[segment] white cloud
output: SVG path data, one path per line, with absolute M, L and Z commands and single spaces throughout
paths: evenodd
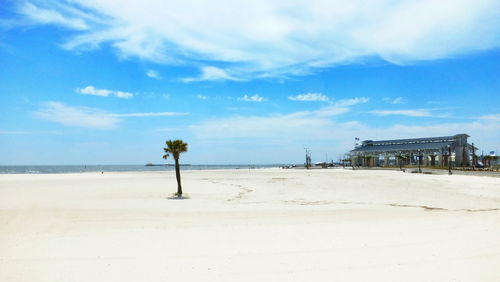
M 215 136 L 233 138 L 280 138 L 281 135 L 285 138 L 299 139 L 304 138 L 319 139 L 323 140 L 324 136 L 331 136 L 332 132 L 322 132 L 317 128 L 331 128 L 334 132 L 335 124 L 330 117 L 343 114 L 349 111 L 351 106 L 362 103 L 368 102 L 367 98 L 362 97 L 340 100 L 334 104 L 312 111 L 307 111 L 295 112 L 288 114 L 278 114 L 266 116 L 250 116 L 244 117 L 240 116 L 225 118 L 211 119 L 192 126 L 191 128 L 198 136 L 202 137 L 212 138 Z M 346 123 L 346 126 L 352 126 L 356 123 Z M 295 134 L 293 138 L 288 135 Z
M 85 22 L 85 20 L 74 15 L 70 15 L 64 16 L 59 12 L 54 10 L 41 8 L 36 6 L 28 2 L 26 2 L 21 5 L 19 9 L 20 13 L 24 15 L 33 22 L 41 24 L 54 24 L 63 27 L 71 29 L 80 30 L 86 30 L 89 28 Z
M 62 124 L 68 126 L 73 126 L 90 128 L 105 129 L 113 128 L 120 122 L 119 118 L 110 115 L 104 111 L 87 107 L 76 107 L 68 106 L 62 103 L 56 102 L 46 102 L 44 107 L 35 113 L 38 118 Z
M 500 114 L 492 114 L 490 115 L 485 115 L 478 117 L 477 118 L 477 119 L 482 120 L 499 121 L 500 121 Z
M 394 104 L 405 104 L 407 100 L 402 97 L 392 98 L 386 97 L 382 99 L 384 100 L 383 101 L 387 103 Z
M 112 95 L 118 98 L 126 99 L 134 97 L 133 96 L 133 94 L 128 92 L 111 90 L 103 89 L 96 89 L 96 88 L 92 86 L 88 86 L 84 88 L 77 88 L 75 91 L 81 94 L 100 96 L 108 97 L 106 96 Z
M 200 68 L 201 72 L 200 76 L 196 77 L 184 78 L 181 80 L 184 82 L 209 81 L 228 80 L 239 81 L 241 80 L 229 74 L 224 70 L 216 67 L 210 66 Z
M 349 108 L 348 107 L 344 107 L 332 105 L 332 106 L 325 107 L 319 110 L 314 111 L 315 114 L 323 117 L 334 116 L 343 114 L 348 112 L 349 110 Z
M 183 128 L 159 128 L 154 131 L 159 132 L 177 132 L 182 131 L 185 129 Z
M 299 112 L 283 115 L 251 116 L 239 116 L 206 120 L 191 126 L 190 130 L 201 144 L 210 148 L 216 146 L 220 148 L 212 155 L 207 155 L 207 159 L 214 158 L 221 155 L 227 156 L 226 161 L 238 162 L 238 160 L 275 161 L 297 163 L 302 162 L 304 146 L 310 147 L 313 152 L 313 159 L 323 161 L 326 153 L 334 158 L 353 149 L 354 137 L 359 137 L 363 140 L 375 140 L 424 137 L 443 136 L 466 133 L 471 136 L 469 141 L 486 150 L 494 149 L 500 139 L 500 123 L 492 119 L 478 120 L 473 120 L 469 122 L 448 122 L 419 126 L 415 125 L 395 124 L 379 127 L 356 121 L 340 122 L 330 117 L 317 115 L 317 111 Z M 255 159 L 255 150 L 246 148 L 258 146 L 259 156 Z M 232 152 L 229 148 L 239 148 L 236 152 Z M 266 160 L 266 153 L 273 157 Z M 221 149 L 220 144 L 224 144 Z
M 4 130 L 0 130 L 0 135 L 18 135 L 29 134 L 32 132 L 26 131 Z
M 484 149 L 493 148 L 498 145 L 498 140 L 500 140 L 500 123 L 491 120 L 483 121 L 474 120 L 469 122 L 459 122 L 455 123 L 451 122 L 441 123 L 429 125 L 412 125 L 396 124 L 383 128 L 371 128 L 365 125 L 364 132 L 360 132 L 360 136 L 363 140 L 368 139 L 376 140 L 385 139 L 410 138 L 440 136 L 444 136 L 464 133 L 468 134 L 472 137 L 469 142 L 473 142 L 477 145 Z
M 358 104 L 366 103 L 369 102 L 369 98 L 365 97 L 355 97 L 357 98 L 344 99 L 337 101 L 334 105 L 339 107 L 343 107 L 352 106 Z
M 38 134 L 59 134 L 62 132 L 56 131 L 28 131 L 10 130 L 0 130 L 0 135 L 19 135 Z
M 197 93 L 196 98 L 202 100 L 207 100 L 208 98 L 208 96 L 198 94 Z
M 144 117 L 171 116 L 186 115 L 189 113 L 163 112 L 129 113 L 123 114 L 110 113 L 99 109 L 79 106 L 75 107 L 73 106 L 69 106 L 59 102 L 46 102 L 40 110 L 34 113 L 36 117 L 68 126 L 84 127 L 88 128 L 105 129 L 110 129 L 115 127 L 123 120 L 120 118 L 129 117 Z
M 256 94 L 251 96 L 245 95 L 243 96 L 238 98 L 237 100 L 239 101 L 252 102 L 262 102 L 267 100 L 266 98 L 262 97 L 258 94 Z
M 64 45 L 68 49 L 91 48 L 106 44 L 116 49 L 119 56 L 126 58 L 132 56 L 151 61 L 173 64 L 206 61 L 225 63 L 226 68 L 204 67 L 199 77 L 185 79 L 185 81 L 251 79 L 257 77 L 267 77 L 302 74 L 318 68 L 355 63 L 365 58 L 378 57 L 395 64 L 409 64 L 417 61 L 447 58 L 500 47 L 500 18 L 498 14 L 500 2 L 495 0 L 445 0 L 399 1 L 377 0 L 367 2 L 362 0 L 342 1 L 277 1 L 265 0 L 243 1 L 201 1 L 191 0 L 170 2 L 166 8 L 164 1 L 156 0 L 133 1 L 78 0 L 70 2 L 42 1 L 43 9 L 28 3 L 20 5 L 19 11 L 27 17 L 41 24 L 56 24 L 79 31 L 76 35 L 69 37 Z
M 151 78 L 158 79 L 156 80 L 161 80 L 162 78 L 157 71 L 153 70 L 152 71 L 151 69 L 146 71 L 146 75 Z
M 113 93 L 117 98 L 121 98 L 126 99 L 133 97 L 133 94 L 128 92 L 118 91 L 114 91 Z
M 204 121 L 192 126 L 191 129 L 199 138 L 215 139 L 224 138 L 243 138 L 258 139 L 277 138 L 279 139 L 289 137 L 292 131 L 297 136 L 302 136 L 302 134 L 306 134 L 316 127 L 323 127 L 330 123 L 328 120 L 312 116 L 307 116 L 292 114 L 287 115 L 274 115 L 261 117 L 257 116 L 243 117 L 239 116 L 235 117 L 214 119 Z M 314 136 L 309 135 L 310 138 L 314 138 Z
M 327 96 L 320 93 L 308 93 L 304 94 L 300 94 L 295 96 L 289 96 L 288 99 L 294 101 L 321 101 L 325 102 L 329 100 L 329 99 Z
M 323 117 L 339 115 L 343 114 L 349 111 L 349 107 L 353 106 L 357 104 L 365 103 L 369 102 L 369 99 L 365 97 L 355 97 L 357 98 L 344 99 L 336 101 L 338 102 L 333 103 L 330 105 L 322 108 L 313 112 L 315 114 Z
M 148 117 L 167 116 L 184 116 L 189 114 L 190 113 L 174 112 L 147 112 L 143 113 L 138 113 L 118 114 L 109 114 L 109 116 L 116 117 Z
M 369 112 L 372 113 L 372 114 L 382 116 L 394 115 L 398 115 L 414 117 L 435 117 L 437 116 L 433 116 L 429 109 L 416 109 L 414 110 L 374 110 Z

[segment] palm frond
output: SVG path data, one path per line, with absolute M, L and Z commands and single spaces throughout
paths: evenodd
M 167 140 L 166 143 L 167 147 L 164 150 L 168 158 L 169 153 L 170 155 L 171 153 L 174 158 L 175 159 L 179 159 L 181 153 L 187 152 L 188 150 L 188 144 L 183 142 L 183 141 L 178 139 L 176 140 Z

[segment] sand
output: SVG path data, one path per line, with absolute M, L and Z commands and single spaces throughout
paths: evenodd
M 27 175 L 0 175 L 0 281 L 313 281 L 500 281 L 500 178 L 456 175 L 427 175 L 404 173 L 396 171 L 357 171 L 338 169 L 309 170 L 245 169 L 246 170 L 182 171 L 184 191 L 188 199 L 168 199 L 176 190 L 174 172 L 142 172 Z

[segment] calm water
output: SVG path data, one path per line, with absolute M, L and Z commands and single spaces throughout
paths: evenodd
M 156 166 L 134 165 L 66 165 L 62 166 L 52 165 L 44 165 L 42 166 L 0 166 L 0 174 L 36 174 L 40 173 L 44 174 L 49 173 L 69 173 L 92 172 L 115 172 L 138 171 L 157 171 L 174 170 L 174 166 Z M 242 169 L 259 168 L 278 167 L 281 165 L 190 165 L 188 166 L 181 166 L 181 170 L 202 170 L 225 169 Z

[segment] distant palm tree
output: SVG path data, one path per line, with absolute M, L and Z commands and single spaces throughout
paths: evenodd
M 401 154 L 397 154 L 399 155 L 396 155 L 396 157 L 398 161 L 400 169 L 401 172 L 402 169 L 404 159 L 405 161 L 405 156 Z
M 407 164 L 409 160 L 410 157 L 407 155 L 401 153 L 397 155 L 396 156 L 396 157 L 398 160 L 400 168 L 401 171 L 403 167 L 403 166 Z
M 483 157 L 483 160 L 485 164 L 485 168 L 487 166 L 491 168 L 492 166 L 492 162 L 497 160 L 498 158 L 498 156 L 487 155 Z
M 182 191 L 181 181 L 180 174 L 179 158 L 181 153 L 187 152 L 188 148 L 188 144 L 183 142 L 182 140 L 169 140 L 165 142 L 167 146 L 168 147 L 164 148 L 165 154 L 162 158 L 167 159 L 170 155 L 171 154 L 172 155 L 175 161 L 175 165 L 176 177 L 178 186 L 178 190 L 176 194 L 179 197 L 181 197 L 183 192 Z

